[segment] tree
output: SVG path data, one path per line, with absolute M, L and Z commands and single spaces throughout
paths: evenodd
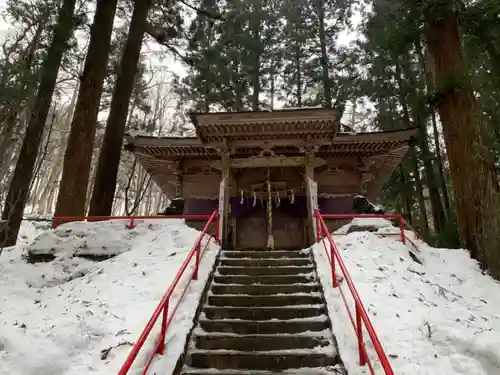
M 500 235 L 500 192 L 492 153 L 489 148 L 488 136 L 484 125 L 478 118 L 476 101 L 467 67 L 464 58 L 459 29 L 459 10 L 456 3 L 451 1 L 439 2 L 429 0 L 421 4 L 425 23 L 425 34 L 430 56 L 431 56 L 433 78 L 436 90 L 432 99 L 438 110 L 442 123 L 452 179 L 461 244 L 470 251 L 472 256 L 480 262 L 483 267 L 487 267 L 496 278 L 500 278 L 500 258 L 498 248 L 498 239 Z
M 98 0 L 91 30 L 89 46 L 82 75 L 76 107 L 74 114 L 64 160 L 63 170 L 55 212 L 55 216 L 84 216 L 93 149 L 96 129 L 96 124 L 104 80 L 106 74 L 114 16 L 116 11 L 117 0 Z
M 22 219 L 25 206 L 29 196 L 29 191 L 34 169 L 54 90 L 61 61 L 71 35 L 74 24 L 73 16 L 76 0 L 64 0 L 59 11 L 58 19 L 54 31 L 53 39 L 43 63 L 40 82 L 35 101 L 14 173 L 2 215 L 2 220 L 8 220 L 8 224 L 2 231 L 0 235 L 4 246 L 10 246 L 15 245 Z
M 143 37 L 147 26 L 147 17 L 150 6 L 150 0 L 136 0 L 125 47 L 123 52 L 116 83 L 113 93 L 110 112 L 107 122 L 103 143 L 99 157 L 95 181 L 89 210 L 89 214 L 93 216 L 109 216 L 112 210 L 122 146 L 130 99 L 133 89 L 138 66 Z

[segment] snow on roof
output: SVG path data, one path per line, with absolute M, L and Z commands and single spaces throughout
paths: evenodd
M 186 226 L 182 220 L 166 219 L 160 220 L 136 221 L 137 229 L 127 230 L 124 222 L 76 223 L 62 225 L 57 230 L 43 233 L 28 246 L 23 245 L 5 250 L 0 258 L 0 374 L 19 375 L 56 375 L 110 374 L 117 373 L 129 352 L 192 246 L 199 232 Z M 198 281 L 192 282 L 180 307 L 181 313 L 176 314 L 167 337 L 167 354 L 162 362 L 163 372 L 170 374 L 184 348 L 186 335 L 192 326 L 192 321 L 203 288 L 215 259 L 217 247 L 212 244 L 203 258 Z M 123 246 L 128 250 L 113 258 L 102 262 L 95 262 L 72 256 L 84 243 L 98 252 Z M 26 248 L 36 248 L 42 245 L 53 248 L 57 258 L 49 263 L 29 264 L 21 257 Z M 137 360 L 140 365 L 159 330 L 157 325 Z M 170 305 L 173 305 L 188 278 L 182 279 Z
M 433 248 L 418 240 L 408 232 L 421 251 L 417 254 L 423 265 L 414 262 L 408 253 L 413 247 L 404 245 L 394 236 L 383 238 L 384 233 L 398 233 L 398 228 L 386 226 L 376 232 L 357 232 L 344 236 L 334 236 L 334 240 L 347 267 L 396 374 L 401 375 L 414 375 L 436 373 L 444 375 L 469 374 L 491 375 L 500 373 L 500 313 L 500 283 L 483 273 L 475 260 L 471 259 L 467 250 Z M 339 344 L 340 355 L 350 375 L 366 374 L 366 368 L 358 367 L 359 359 L 356 339 L 339 292 L 331 287 L 331 271 L 322 245 L 315 245 L 313 249 L 318 266 L 318 273 L 323 284 L 334 331 Z M 383 373 L 372 346 L 365 330 L 364 335 L 370 357 L 375 365 L 376 373 Z M 351 298 L 345 283 L 340 283 L 344 291 Z

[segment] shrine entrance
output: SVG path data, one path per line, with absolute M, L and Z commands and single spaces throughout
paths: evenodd
M 246 169 L 233 173 L 239 197 L 233 197 L 231 207 L 233 222 L 233 227 L 236 231 L 233 241 L 233 246 L 240 249 L 295 249 L 305 247 L 307 237 L 304 225 L 307 219 L 307 208 L 305 203 L 304 190 L 303 167 L 287 167 L 283 168 L 258 168 Z

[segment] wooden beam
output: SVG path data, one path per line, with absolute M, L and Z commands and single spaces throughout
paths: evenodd
M 292 135 L 297 134 L 307 135 L 308 134 L 323 134 L 328 135 L 332 133 L 332 129 L 317 129 L 304 127 L 303 129 L 290 129 L 281 131 L 277 131 L 274 129 L 265 127 L 253 131 L 247 132 L 243 131 L 227 132 L 221 130 L 221 129 L 208 132 L 204 132 L 203 135 L 208 143 L 209 138 L 223 138 L 224 136 L 233 137 L 249 136 L 254 135 L 257 137 L 266 136 Z
M 304 166 L 306 162 L 306 157 L 302 156 L 296 156 L 292 157 L 284 156 L 252 156 L 254 157 L 233 159 L 229 162 L 230 168 L 234 169 L 245 168 L 274 167 L 287 167 Z M 324 159 L 316 158 L 313 165 L 314 167 L 318 167 L 327 163 Z M 221 161 L 212 162 L 210 167 L 221 170 L 223 167 Z
M 269 148 L 278 147 L 295 146 L 299 148 L 303 148 L 315 146 L 324 146 L 332 144 L 333 133 L 330 137 L 315 139 L 304 139 L 304 137 L 297 137 L 285 139 L 260 140 L 256 139 L 238 140 L 227 140 L 227 146 L 232 149 L 245 148 Z M 223 143 L 219 141 L 207 141 L 206 146 L 212 148 L 217 149 L 223 147 Z

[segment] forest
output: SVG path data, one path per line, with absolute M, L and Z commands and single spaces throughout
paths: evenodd
M 337 108 L 341 112 L 343 132 L 360 132 L 418 127 L 418 137 L 412 142 L 408 156 L 381 192 L 379 202 L 386 211 L 402 213 L 431 245 L 467 248 L 485 271 L 500 279 L 500 258 L 497 243 L 500 233 L 500 193 L 497 174 L 500 152 L 500 2 L 494 0 L 16 0 L 4 0 L 0 33 L 0 205 L 6 224 L 0 232 L 0 243 L 7 247 L 15 244 L 22 218 L 31 214 L 42 216 L 125 215 L 154 213 L 163 210 L 168 200 L 131 155 L 123 152 L 123 135 L 138 133 L 158 136 L 194 134 L 186 113 L 190 111 L 270 110 L 285 107 L 321 106 Z

